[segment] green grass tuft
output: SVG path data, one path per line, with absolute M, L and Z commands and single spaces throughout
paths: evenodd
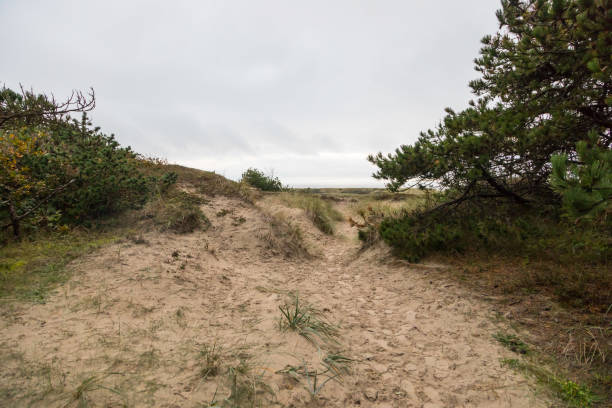
M 295 331 L 311 343 L 316 344 L 318 339 L 326 343 L 335 342 L 339 332 L 339 328 L 328 322 L 321 312 L 312 306 L 299 301 L 299 295 L 292 296 L 292 301 L 280 306 L 281 316 L 279 323 L 279 328 L 284 331 L 288 330 Z
M 521 340 L 515 335 L 511 334 L 506 334 L 499 332 L 501 333 L 494 334 L 493 337 L 494 338 L 507 348 L 516 353 L 523 354 L 528 354 L 530 351 L 528 346 Z

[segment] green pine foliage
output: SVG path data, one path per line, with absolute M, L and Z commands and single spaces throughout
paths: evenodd
M 612 88 L 610 58 L 612 46 L 612 33 L 609 29 L 611 23 L 611 1 L 541 0 L 504 0 L 497 15 L 502 29 L 496 35 L 483 37 L 483 47 L 475 64 L 482 77 L 469 83 L 478 100 L 470 102 L 470 107 L 458 113 L 447 108 L 447 115 L 437 128 L 423 133 L 414 144 L 402 146 L 390 155 L 370 155 L 369 160 L 379 168 L 374 177 L 387 180 L 390 190 L 397 190 L 407 183 L 455 189 L 463 200 L 507 199 L 519 203 L 553 199 L 547 181 L 551 168 L 551 155 L 565 154 L 573 158 L 576 154 L 576 144 L 592 132 L 597 134 L 601 146 L 609 150 L 612 143 L 611 92 Z
M 423 132 L 414 144 L 400 146 L 394 153 L 370 155 L 368 159 L 378 168 L 373 177 L 387 181 L 388 189 L 396 191 L 407 185 L 414 185 L 438 191 L 437 198 L 424 207 L 397 217 L 389 217 L 380 224 L 380 235 L 404 257 L 415 261 L 434 252 L 474 250 L 500 251 L 511 247 L 535 248 L 544 240 L 559 250 L 572 239 L 577 247 L 593 246 L 593 259 L 606 263 L 610 252 L 609 228 L 575 230 L 573 223 L 562 220 L 560 207 L 572 216 L 607 214 L 611 196 L 612 92 L 612 0 L 502 0 L 497 16 L 500 24 L 500 32 L 482 39 L 483 46 L 474 64 L 481 77 L 469 83 L 477 98 L 464 110 L 456 112 L 449 108 L 443 121 L 437 128 Z
M 241 181 L 246 183 L 263 191 L 282 191 L 284 188 L 279 178 L 272 175 L 267 175 L 261 171 L 257 169 L 253 168 L 248 168 L 242 175 Z
M 53 210 L 62 212 L 65 223 L 78 223 L 86 219 L 94 218 L 130 208 L 135 208 L 143 205 L 147 198 L 151 183 L 139 170 L 135 153 L 128 147 L 121 147 L 112 135 L 107 135 L 100 132 L 99 128 L 94 128 L 84 112 L 81 122 L 63 123 L 51 131 L 51 146 L 41 173 L 41 177 L 47 174 L 53 174 L 61 184 L 75 179 L 66 190 L 52 199 L 49 203 Z
M 15 236 L 43 228 L 64 228 L 68 225 L 89 224 L 96 218 L 128 209 L 141 207 L 154 191 L 167 188 L 176 182 L 176 174 L 152 175 L 147 176 L 143 172 L 142 160 L 128 147 L 121 147 L 114 136 L 102 133 L 98 127 L 94 127 L 85 112 L 94 107 L 93 91 L 88 101 L 79 92 L 63 103 L 58 103 L 52 98 L 29 91 L 18 93 L 7 88 L 1 88 L 0 95 L 0 225 L 4 231 L 11 227 Z M 70 112 L 82 112 L 81 121 L 71 119 L 66 114 Z
M 580 164 L 572 164 L 568 167 L 568 157 L 564 155 L 553 156 L 552 165 L 551 184 L 555 190 L 563 196 L 563 208 L 572 219 L 582 217 L 592 219 L 604 215 L 609 212 L 612 202 L 612 151 L 608 149 L 603 149 L 596 144 L 597 138 L 594 134 L 590 141 L 582 141 L 577 143 L 577 153 Z

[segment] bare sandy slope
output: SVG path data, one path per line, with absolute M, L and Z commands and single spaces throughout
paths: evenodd
M 545 407 L 525 379 L 500 365 L 499 359 L 512 356 L 491 338 L 497 330 L 487 306 L 451 283 L 428 277 L 428 271 L 382 261 L 382 248 L 359 254 L 355 230 L 340 222 L 336 236 L 325 236 L 314 229 L 301 210 L 284 208 L 268 196 L 254 207 L 221 196 L 202 207 L 214 226 L 209 231 L 180 235 L 147 232 L 145 245 L 128 241 L 111 246 L 70 265 L 76 271 L 72 280 L 58 289 L 45 305 L 19 305 L 3 310 L 0 331 L 1 342 L 0 406 L 135 406 L 186 407 L 232 406 L 232 378 L 236 378 L 246 396 L 249 387 L 259 391 L 247 396 L 256 406 L 395 407 Z M 279 330 L 279 306 L 291 299 L 290 292 L 322 311 L 327 319 L 341 327 L 336 343 L 310 342 L 295 332 Z M 271 254 L 262 238 L 269 228 L 260 207 L 269 212 L 282 212 L 302 228 L 305 240 L 318 257 L 307 260 L 287 260 Z M 323 384 L 331 372 L 318 376 L 316 387 L 310 369 L 324 371 L 321 362 L 329 354 L 340 354 L 353 360 L 349 372 Z M 206 353 L 213 348 L 218 356 L 217 370 L 207 370 Z M 224 217 L 215 215 L 222 209 L 231 210 Z

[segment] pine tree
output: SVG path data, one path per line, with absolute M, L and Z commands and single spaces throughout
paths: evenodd
M 580 142 L 595 137 L 598 148 L 608 152 L 612 146 L 612 31 L 612 0 L 503 0 L 497 15 L 501 29 L 496 35 L 483 37 L 483 46 L 475 64 L 482 77 L 469 83 L 477 99 L 470 102 L 469 108 L 459 112 L 448 109 L 442 124 L 435 129 L 423 132 L 414 144 L 401 146 L 394 153 L 371 155 L 368 159 L 379 168 L 374 177 L 387 180 L 390 190 L 397 190 L 406 184 L 441 187 L 449 193 L 449 200 L 454 203 L 473 200 L 505 199 L 522 205 L 555 200 L 549 180 L 552 167 L 551 157 L 561 155 L 574 165 L 580 162 L 578 147 Z

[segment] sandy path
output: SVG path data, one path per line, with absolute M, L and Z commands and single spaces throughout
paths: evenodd
M 0 406 L 77 406 L 77 398 L 86 399 L 91 406 L 123 406 L 197 407 L 209 406 L 215 394 L 218 402 L 229 395 L 225 371 L 245 360 L 275 394 L 255 396 L 262 406 L 463 407 L 544 407 L 524 378 L 499 365 L 500 358 L 514 357 L 491 339 L 497 329 L 486 304 L 472 298 L 469 293 L 445 281 L 429 278 L 426 271 L 413 270 L 399 264 L 381 263 L 382 249 L 359 254 L 359 244 L 347 222 L 339 224 L 336 236 L 329 237 L 317 232 L 300 210 L 284 208 L 270 197 L 257 203 L 267 211 L 282 212 L 303 230 L 305 239 L 320 256 L 311 260 L 286 260 L 270 254 L 260 236 L 269 228 L 259 209 L 220 196 L 203 208 L 215 228 L 182 236 L 152 232 L 145 234 L 147 245 L 124 242 L 106 248 L 73 264 L 76 276 L 43 305 L 20 305 L 3 310 L 0 329 L 2 373 L 0 377 Z M 315 366 L 329 350 L 316 347 L 297 334 L 278 330 L 279 306 L 287 300 L 287 291 L 298 291 L 301 298 L 323 310 L 329 320 L 341 325 L 339 344 L 333 348 L 356 361 L 341 383 L 330 380 L 312 399 L 305 379 L 300 384 L 278 370 L 308 362 Z M 202 379 L 202 350 L 215 344 L 221 349 L 222 366 L 217 375 Z M 78 387 L 92 377 L 95 384 L 79 394 Z M 231 211 L 221 218 L 216 215 L 222 208 Z

